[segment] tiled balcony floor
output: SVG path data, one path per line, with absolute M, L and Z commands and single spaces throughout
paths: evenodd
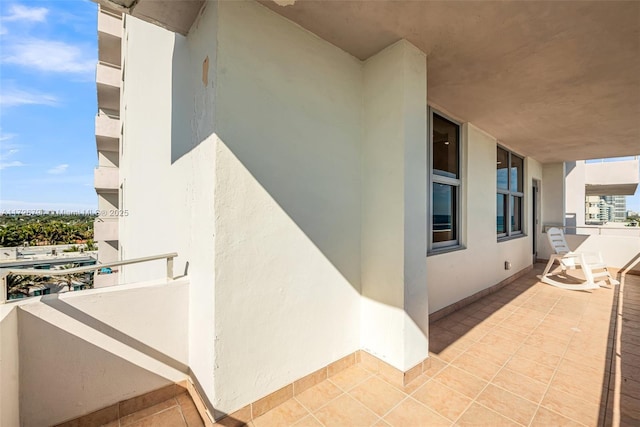
M 191 398 L 188 393 L 182 393 L 173 398 L 133 413 L 103 426 L 104 427 L 204 427 L 204 424 Z M 86 425 L 81 423 L 78 425 Z
M 543 267 L 538 264 L 532 272 L 503 289 L 432 324 L 430 332 L 431 369 L 405 387 L 395 386 L 363 361 L 305 391 L 253 421 L 250 425 L 257 427 L 293 425 L 300 426 L 414 426 L 487 425 L 542 426 L 579 425 L 589 426 L 614 425 L 640 425 L 640 281 L 640 277 L 628 275 L 621 285 L 592 291 L 568 291 L 540 283 L 536 277 Z M 616 315 L 620 305 L 624 309 L 621 316 Z M 228 418 L 222 425 L 234 425 Z

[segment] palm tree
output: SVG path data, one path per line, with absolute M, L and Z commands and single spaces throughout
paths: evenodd
M 71 288 L 74 284 L 74 282 L 85 286 L 89 288 L 93 288 L 93 282 L 91 274 L 83 273 L 70 273 L 61 277 L 61 280 L 67 287 L 70 292 Z M 80 266 L 77 264 L 64 264 L 66 265 L 61 265 L 55 268 L 57 270 L 66 270 L 76 268 Z
M 18 275 L 10 274 L 6 276 L 7 288 L 7 299 L 12 295 L 20 294 L 26 297 L 30 296 L 29 292 L 31 288 L 37 286 L 48 279 L 45 277 L 40 276 Z

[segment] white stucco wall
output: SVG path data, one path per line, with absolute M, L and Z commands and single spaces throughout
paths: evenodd
M 220 2 L 217 51 L 216 131 L 220 139 L 216 151 L 215 203 L 216 223 L 215 329 L 216 333 L 215 408 L 223 412 L 232 411 L 346 355 L 359 349 L 360 287 L 360 156 L 362 105 L 362 65 L 358 60 L 255 2 Z
M 19 410 L 19 365 L 20 358 L 18 348 L 18 318 L 17 311 L 14 304 L 0 305 L 0 426 L 16 426 L 20 425 Z
M 565 220 L 564 216 L 565 208 L 565 187 L 564 183 L 565 171 L 563 163 L 547 163 L 542 166 L 543 171 L 542 184 L 543 188 L 542 197 L 542 209 L 543 225 L 565 225 Z
M 564 162 L 565 176 L 564 184 L 565 202 L 565 224 L 569 226 L 585 225 L 585 186 L 586 166 L 584 161 Z M 568 229 L 567 234 L 573 234 L 577 231 L 574 229 Z
M 532 159 L 527 159 L 524 178 L 525 198 L 523 209 L 525 236 L 510 240 L 498 241 L 496 233 L 496 139 L 471 124 L 464 124 L 463 134 L 467 136 L 464 141 L 463 190 L 464 205 L 462 222 L 465 231 L 463 241 L 465 249 L 428 256 L 426 260 L 429 303 L 429 311 L 432 313 L 499 282 L 532 264 L 531 217 L 531 183 L 533 178 L 541 179 L 541 168 L 539 163 Z M 512 268 L 506 271 L 504 265 L 505 261 L 511 262 Z
M 364 138 L 362 148 L 362 300 L 361 347 L 381 359 L 402 370 L 407 370 L 427 357 L 428 316 L 426 271 L 424 260 L 426 249 L 426 106 L 426 59 L 423 53 L 406 41 L 400 41 L 367 60 L 364 65 Z
M 187 328 L 189 283 L 184 280 L 171 283 L 152 283 L 83 291 L 78 293 L 56 294 L 28 300 L 18 306 L 18 321 L 20 366 L 20 424 L 25 427 L 51 425 L 92 412 L 131 397 L 139 395 L 186 378 L 188 358 Z
M 215 165 L 215 146 L 213 99 L 215 78 L 214 69 L 216 41 L 215 2 L 206 6 L 212 22 L 202 21 L 199 26 L 207 32 L 195 32 L 189 39 L 131 17 L 127 17 L 123 48 L 126 56 L 125 79 L 122 110 L 124 123 L 123 148 L 120 171 L 123 188 L 123 205 L 119 208 L 129 213 L 120 222 L 121 256 L 125 259 L 171 252 L 179 253 L 174 265 L 175 276 L 188 275 L 190 280 L 189 319 L 189 366 L 197 386 L 208 393 L 204 397 L 213 397 L 214 335 L 214 234 L 213 194 Z M 127 283 L 164 277 L 166 263 L 162 260 L 123 268 L 122 281 Z M 207 55 L 212 62 L 207 87 L 202 82 L 202 61 Z

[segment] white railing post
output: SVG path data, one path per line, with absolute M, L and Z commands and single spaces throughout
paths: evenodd
M 6 275 L 2 275 L 2 277 L 0 277 L 0 292 L 1 290 L 2 294 L 0 297 L 0 304 L 4 304 L 7 301 L 8 295 L 7 280 L 8 274 Z
M 169 280 L 173 280 L 173 264 L 174 258 L 172 257 L 167 257 L 167 279 Z

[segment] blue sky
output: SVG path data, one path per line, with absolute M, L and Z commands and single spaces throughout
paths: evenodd
M 17 209 L 94 210 L 97 206 L 97 198 L 93 186 L 93 170 L 97 162 L 94 129 L 94 118 L 97 110 L 95 80 L 95 67 L 97 59 L 96 4 L 87 0 L 53 1 L 48 0 L 15 2 L 2 0 L 0 7 L 0 211 Z
M 80 211 L 97 209 L 97 199 L 93 186 L 93 170 L 97 162 L 94 131 L 94 119 L 97 109 L 95 79 L 95 66 L 97 58 L 97 5 L 89 0 L 45 0 L 16 2 L 9 0 L 1 0 L 0 9 L 0 211 L 20 209 L 34 209 Z M 640 189 L 635 195 L 627 198 L 628 209 L 640 211 Z

